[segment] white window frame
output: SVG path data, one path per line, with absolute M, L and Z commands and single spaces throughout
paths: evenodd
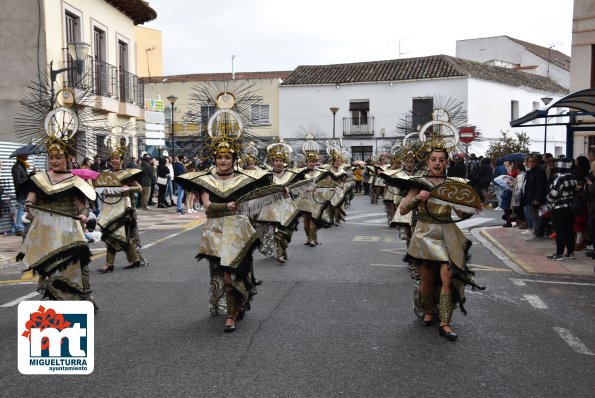
M 83 15 L 82 11 L 66 3 L 62 3 L 62 26 L 63 44 L 63 48 L 67 49 L 67 42 L 65 20 L 66 13 L 69 13 L 77 17 L 79 26 L 78 31 L 78 36 L 80 40 L 85 41 L 84 36 L 84 22 Z
M 126 44 L 127 46 L 128 57 L 127 64 L 128 62 L 126 71 L 132 73 L 132 64 L 131 60 L 132 56 L 132 52 L 131 41 L 126 37 L 116 32 L 116 40 L 117 58 L 115 63 L 114 63 L 118 69 L 122 66 L 120 65 L 119 52 L 119 43 L 120 41 Z
M 519 118 L 520 106 L 519 101 L 517 100 L 511 100 L 510 104 L 511 117 L 511 121 Z
M 266 104 L 251 105 L 251 124 L 257 126 L 271 125 L 270 109 L 270 105 Z
M 109 42 L 110 33 L 108 27 L 91 17 L 91 47 L 90 54 L 94 59 L 95 49 L 96 44 L 94 39 L 95 35 L 95 28 L 105 33 L 105 59 L 102 61 L 108 64 L 113 65 L 110 61 L 110 40 Z

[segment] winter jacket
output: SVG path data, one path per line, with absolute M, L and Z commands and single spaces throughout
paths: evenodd
M 547 196 L 548 203 L 555 209 L 558 209 L 571 206 L 576 191 L 577 181 L 575 176 L 571 174 L 571 170 L 572 160 L 568 159 L 556 159 L 554 163 L 554 179 L 549 188 L 549 192 Z
M 540 167 L 538 166 L 528 170 L 525 174 L 523 190 L 523 196 L 527 205 L 535 201 L 539 202 L 541 204 L 545 203 L 548 190 L 547 179 L 545 171 Z

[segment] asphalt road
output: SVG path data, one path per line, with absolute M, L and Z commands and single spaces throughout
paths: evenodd
M 207 307 L 208 277 L 207 263 L 194 260 L 203 227 L 177 231 L 150 230 L 142 234 L 144 243 L 158 242 L 143 250 L 151 263 L 150 267 L 124 271 L 125 258 L 119 253 L 115 272 L 104 275 L 93 272 L 91 282 L 100 309 L 95 318 L 95 371 L 89 376 L 24 376 L 17 371 L 17 306 L 5 304 L 34 292 L 35 284 L 0 284 L 0 391 L 2 396 L 102 396 L 297 397 L 400 397 L 450 396 L 465 397 L 593 397 L 595 366 L 595 280 L 516 274 L 477 241 L 473 226 L 467 233 L 474 242 L 471 262 L 477 270 L 477 280 L 488 287 L 486 291 L 467 293 L 467 317 L 456 310 L 451 324 L 460 337 L 456 343 L 439 338 L 437 329 L 421 327 L 412 310 L 412 282 L 402 258 L 406 248 L 394 229 L 387 228 L 382 220 L 383 206 L 369 204 L 365 197 L 357 197 L 348 211 L 348 223 L 319 232 L 320 246 L 312 248 L 303 245 L 305 238 L 301 227 L 289 248 L 289 260 L 285 266 L 256 254 L 255 265 L 256 278 L 263 280 L 250 310 L 234 334 L 223 334 L 224 317 L 210 317 Z M 496 213 L 485 212 L 483 225 L 499 224 Z M 93 271 L 101 265 L 102 257 L 92 264 Z

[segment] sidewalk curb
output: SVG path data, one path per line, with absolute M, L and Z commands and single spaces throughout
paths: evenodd
M 522 261 L 499 242 L 492 236 L 487 232 L 494 227 L 487 227 L 485 228 L 480 228 L 478 233 L 486 239 L 495 247 L 505 255 L 515 264 L 522 269 L 525 273 L 530 274 L 538 274 L 533 268 Z
M 13 257 L 1 258 L 0 259 L 0 270 L 3 266 L 7 265 L 11 265 L 15 263 L 16 263 L 16 256 L 11 256 Z

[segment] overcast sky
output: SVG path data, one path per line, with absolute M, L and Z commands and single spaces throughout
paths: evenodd
M 231 56 L 235 55 L 234 66 L 235 72 L 291 70 L 300 65 L 316 65 L 370 61 L 444 54 L 455 56 L 457 40 L 505 35 L 547 47 L 554 45 L 555 49 L 570 56 L 573 0 L 501 0 L 495 1 L 473 0 L 269 0 L 151 0 L 149 5 L 157 11 L 157 19 L 143 26 L 163 31 L 163 59 L 164 75 L 231 71 Z

